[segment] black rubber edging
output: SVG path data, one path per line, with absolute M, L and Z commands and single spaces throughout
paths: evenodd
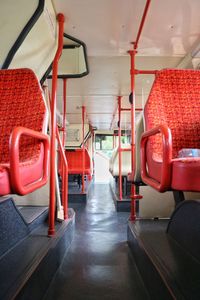
M 86 44 L 82 41 L 65 33 L 64 32 L 64 37 L 71 40 L 71 41 L 75 42 L 80 45 L 68 44 L 70 45 L 65 45 L 64 44 L 63 49 L 70 49 L 77 48 L 81 46 L 83 46 L 84 57 L 85 59 L 86 67 L 86 71 L 80 74 L 75 75 L 73 74 L 61 74 L 56 77 L 60 79 L 75 78 L 81 78 L 89 74 L 89 67 L 87 55 L 87 49 Z M 52 75 L 49 75 L 48 78 L 51 79 L 52 79 Z
M 12 47 L 9 52 L 2 66 L 2 69 L 7 69 L 12 61 L 17 51 L 21 45 L 32 28 L 41 15 L 44 9 L 44 6 L 45 0 L 39 0 L 39 3 L 34 13 L 25 26 L 19 35 L 17 39 Z

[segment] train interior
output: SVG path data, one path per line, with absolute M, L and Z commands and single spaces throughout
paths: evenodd
M 121 299 L 200 299 L 200 70 L 200 4 L 199 0 L 83 0 L 8 0 L 1 1 L 0 20 L 0 173 L 0 299 L 57 300 L 72 299 L 76 300 Z

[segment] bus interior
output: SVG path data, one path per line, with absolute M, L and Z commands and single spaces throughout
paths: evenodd
M 131 300 L 200 299 L 200 35 L 199 0 L 29 0 L 7 0 L 0 3 L 0 162 L 0 300 L 18 299 L 22 300 L 116 300 L 120 299 Z

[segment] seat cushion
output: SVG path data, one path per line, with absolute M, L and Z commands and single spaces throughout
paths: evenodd
M 135 146 L 136 144 L 135 151 L 135 172 L 134 181 L 138 183 L 140 183 L 142 182 L 141 175 L 141 169 L 140 152 L 140 143 L 141 137 L 144 131 L 144 127 L 143 114 L 141 114 L 139 119 L 136 125 Z M 130 178 L 131 180 L 131 177 Z
M 24 186 L 40 180 L 42 178 L 43 174 L 43 165 L 44 153 L 43 148 L 42 146 L 42 150 L 37 161 L 35 158 L 33 159 L 20 164 L 20 171 L 21 181 L 23 185 Z M 10 181 L 10 177 L 9 175 L 10 171 L 10 167 L 9 164 L 3 164 L 1 165 L 0 166 L 0 196 L 4 196 L 3 195 L 15 193 L 12 188 Z
M 189 158 L 184 158 L 174 159 L 172 163 L 172 180 L 171 185 L 172 189 L 186 191 L 200 192 L 200 157 L 196 158 L 191 158 L 187 157 Z
M 75 175 L 82 174 L 82 169 L 76 168 L 71 168 L 70 170 L 69 168 L 68 174 L 72 175 L 75 174 L 73 175 L 77 174 Z M 92 170 L 90 169 L 84 169 L 84 174 L 87 175 L 92 175 Z
M 200 156 L 199 158 L 195 157 L 189 157 L 185 158 L 181 158 L 173 159 L 172 162 L 171 188 L 174 190 L 187 191 L 199 192 L 200 190 Z M 155 159 L 150 158 L 150 154 L 148 158 L 149 176 L 159 182 L 160 182 L 161 178 L 162 168 L 162 161 L 158 159 L 153 158 Z
M 121 175 L 124 176 L 128 176 L 128 175 L 131 171 L 131 150 L 129 151 L 125 151 L 121 152 L 122 163 L 121 170 Z M 114 176 L 119 176 L 119 154 L 117 151 L 117 155 L 114 157 L 113 164 L 113 168 L 111 174 Z
M 11 193 L 11 189 L 9 177 L 9 169 L 5 167 L 0 166 L 0 196 L 9 194 Z

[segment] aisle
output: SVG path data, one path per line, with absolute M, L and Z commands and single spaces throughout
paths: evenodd
M 126 242 L 126 234 L 128 213 L 116 213 L 108 184 L 94 184 L 90 190 L 90 199 L 84 209 L 79 210 L 76 215 L 76 230 L 73 243 L 51 285 L 44 300 L 62 300 L 66 299 L 77 300 L 122 300 L 149 299 L 142 282 Z

